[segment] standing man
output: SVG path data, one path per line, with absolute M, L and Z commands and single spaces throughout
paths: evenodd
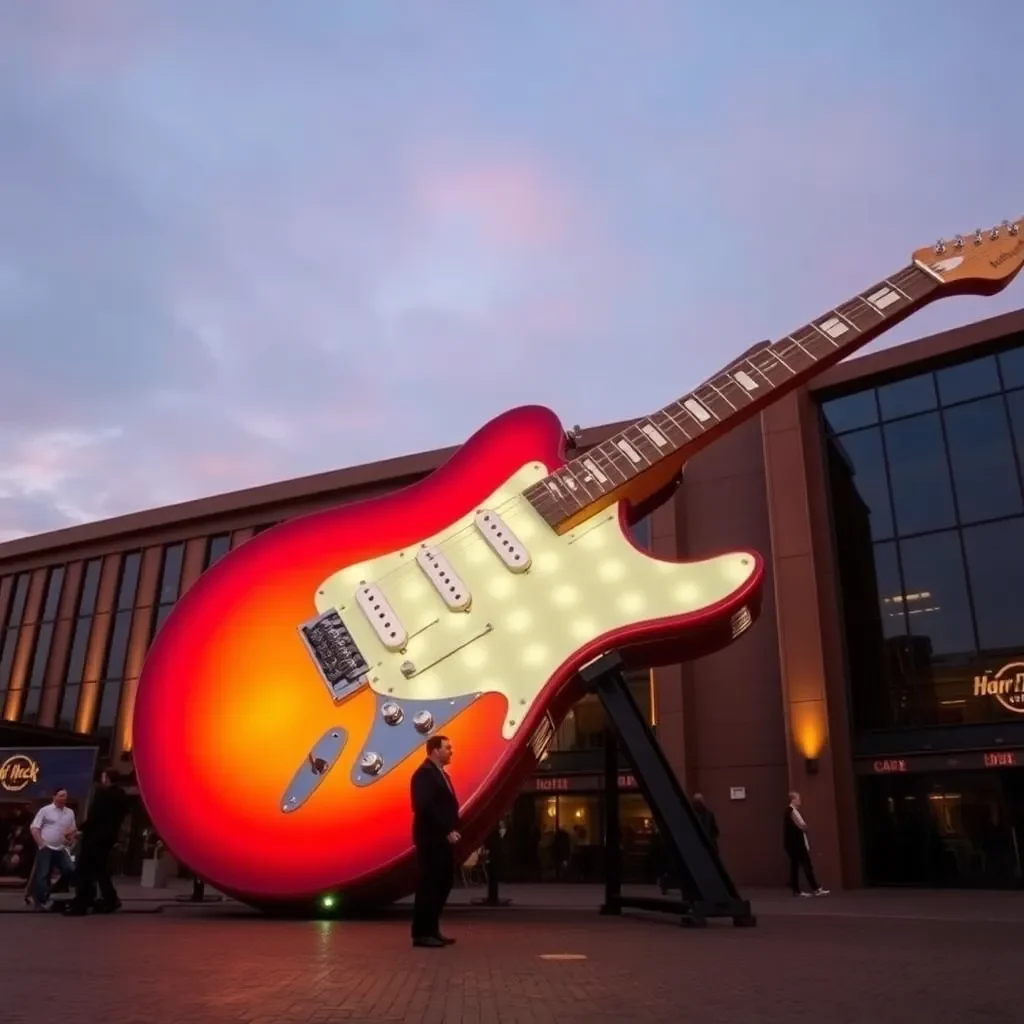
M 121 824 L 127 809 L 128 797 L 120 785 L 115 770 L 109 769 L 101 772 L 97 789 L 86 819 L 82 825 L 82 839 L 78 856 L 76 876 L 76 894 L 65 912 L 79 917 L 94 908 L 99 912 L 112 913 L 120 908 L 121 904 L 109 872 L 109 857 L 118 837 Z M 93 908 L 98 883 L 101 899 Z
M 800 794 L 794 791 L 789 794 L 789 803 L 784 816 L 784 844 L 790 865 L 790 887 L 794 896 L 828 896 L 829 891 L 821 887 L 816 878 L 811 858 L 808 826 L 800 812 L 801 801 Z M 803 892 L 800 883 L 799 874 L 802 870 L 812 892 Z
M 453 756 L 452 744 L 446 736 L 434 735 L 426 741 L 426 759 L 414 773 L 411 782 L 411 794 L 413 814 L 413 836 L 417 857 L 419 876 L 415 897 L 412 928 L 413 946 L 440 949 L 455 942 L 440 934 L 440 916 L 453 885 L 455 864 L 455 845 L 460 841 L 458 800 L 446 768 Z
M 75 814 L 67 805 L 67 791 L 62 787 L 55 791 L 52 802 L 40 809 L 30 825 L 30 832 L 38 847 L 32 880 L 32 898 L 37 910 L 50 909 L 51 876 L 55 869 L 60 872 L 61 880 L 70 880 L 74 869 L 67 848 L 77 836 Z

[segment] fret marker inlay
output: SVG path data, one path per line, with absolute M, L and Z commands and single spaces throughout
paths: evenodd
M 583 465 L 594 479 L 600 484 L 606 483 L 608 478 L 598 467 L 594 461 L 588 458 L 583 461 Z
M 630 443 L 624 439 L 616 442 L 618 449 L 623 452 L 632 463 L 638 464 L 642 461 L 642 457 Z
M 665 447 L 669 444 L 667 438 L 651 424 L 645 424 L 641 429 L 644 434 L 659 448 Z
M 688 398 L 682 405 L 691 413 L 698 422 L 703 423 L 710 419 L 711 415 L 700 402 L 693 398 Z
M 897 292 L 888 287 L 883 287 L 867 297 L 867 301 L 879 311 L 883 311 L 888 307 L 900 301 L 901 297 Z
M 747 392 L 757 390 L 758 386 L 757 382 L 748 374 L 741 370 L 736 372 L 732 375 L 734 380 L 742 386 Z
M 841 320 L 837 317 L 831 317 L 819 325 L 820 329 L 831 338 L 837 338 L 848 332 L 850 328 Z

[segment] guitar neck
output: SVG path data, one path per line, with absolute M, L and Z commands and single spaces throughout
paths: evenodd
M 922 265 L 914 263 L 776 342 L 758 345 L 687 395 L 611 437 L 524 491 L 525 496 L 550 525 L 560 533 L 624 497 L 646 497 L 654 488 L 649 483 L 665 480 L 666 472 L 676 472 L 688 458 L 720 436 L 878 336 L 937 297 L 942 280 Z

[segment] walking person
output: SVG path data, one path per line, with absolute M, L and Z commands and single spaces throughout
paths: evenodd
M 790 887 L 794 896 L 828 896 L 829 891 L 820 886 L 816 877 L 811 859 L 809 833 L 807 824 L 800 812 L 801 801 L 800 794 L 794 791 L 789 794 L 789 803 L 784 816 L 784 844 L 790 866 Z M 811 891 L 806 893 L 801 888 L 799 875 L 802 870 Z
M 51 802 L 39 810 L 30 826 L 30 832 L 38 848 L 31 881 L 31 899 L 37 911 L 51 908 L 51 877 L 55 871 L 59 873 L 59 881 L 70 881 L 74 868 L 67 848 L 77 837 L 75 813 L 67 806 L 67 789 L 59 788 L 55 792 Z
M 413 946 L 431 948 L 442 948 L 455 942 L 440 933 L 440 916 L 453 886 L 455 866 L 455 845 L 460 841 L 458 800 L 446 768 L 453 756 L 452 744 L 446 736 L 430 736 L 426 743 L 426 759 L 414 773 L 411 782 L 411 795 L 413 814 L 413 838 L 416 850 L 419 875 L 415 898 L 412 927 Z
M 91 908 L 98 912 L 112 913 L 122 906 L 112 880 L 109 868 L 110 854 L 117 840 L 128 802 L 127 794 L 119 784 L 116 772 L 110 768 L 101 773 L 97 789 L 87 816 L 81 827 L 82 836 L 76 867 L 76 895 L 65 910 L 68 915 L 77 916 L 87 914 Z M 97 885 L 101 900 L 96 901 Z

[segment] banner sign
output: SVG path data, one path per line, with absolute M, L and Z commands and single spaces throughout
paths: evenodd
M 26 803 L 37 805 L 47 802 L 58 787 L 67 789 L 70 802 L 84 803 L 93 787 L 98 747 L 20 747 L 16 748 L 0 748 L 0 803 Z

